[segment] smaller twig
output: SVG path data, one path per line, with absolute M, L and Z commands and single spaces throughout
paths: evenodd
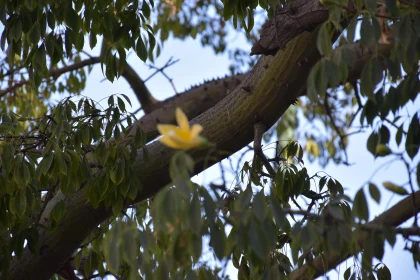
M 333 127 L 340 139 L 340 145 L 345 156 L 345 162 L 348 163 L 348 155 L 346 150 L 345 145 L 344 137 L 340 130 L 337 126 L 332 115 L 332 111 L 327 98 L 325 96 L 324 105 L 327 115 L 330 119 L 331 123 Z
M 239 172 L 240 168 L 240 163 L 241 165 L 242 160 L 248 152 L 252 151 L 253 149 L 252 147 L 248 145 L 246 148 L 248 148 L 243 152 L 242 152 L 238 160 L 237 159 L 237 163 L 236 172 Z
M 1 97 L 9 93 L 22 86 L 26 84 L 29 84 L 30 82 L 31 81 L 23 80 L 19 82 L 18 82 L 7 88 L 1 91 L 0 92 L 0 97 Z
M 261 175 L 267 177 L 271 179 L 273 179 L 275 178 L 271 175 L 267 173 L 263 172 L 261 172 Z
M 358 114 L 363 108 L 363 106 L 359 93 L 357 85 L 357 82 L 351 82 L 351 84 L 353 87 L 355 94 L 356 100 L 358 104 L 358 108 L 356 112 L 353 116 L 351 120 L 350 121 L 348 126 L 350 127 Z
M 224 168 L 222 163 L 220 162 L 219 161 L 219 166 L 221 174 L 221 178 L 224 186 L 228 185 L 227 184 L 227 181 L 226 181 Z
M 316 200 L 312 200 L 308 206 L 306 211 L 309 213 L 311 213 L 312 208 L 315 204 Z M 303 219 L 302 220 L 303 223 L 306 219 L 307 221 L 308 216 L 305 215 Z
M 401 128 L 398 126 L 397 125 L 386 118 L 383 120 L 388 123 L 394 127 L 394 128 L 399 129 Z M 404 135 L 407 135 L 407 133 L 401 126 L 402 131 Z
M 59 180 L 54 184 L 47 190 L 47 194 L 44 195 L 44 202 L 42 206 L 35 222 L 36 227 L 38 225 L 39 225 L 43 212 L 44 212 L 47 205 L 52 198 L 53 198 L 55 189 L 56 189 L 59 184 Z
M 148 65 L 150 69 L 154 69 L 155 71 L 154 73 L 147 78 L 145 79 L 144 83 L 145 83 L 158 73 L 160 72 L 169 82 L 174 90 L 174 91 L 177 95 L 178 93 L 173 82 L 173 79 L 168 76 L 164 71 L 167 68 L 171 66 L 179 61 L 179 59 L 175 60 L 174 61 L 172 56 L 165 64 L 165 65 L 159 68 L 153 65 L 149 64 Z
M 262 163 L 272 177 L 275 177 L 276 173 L 276 172 L 273 168 L 270 163 L 267 159 L 262 151 L 262 137 L 264 133 L 266 128 L 265 124 L 259 121 L 254 124 L 254 153 L 261 159 Z

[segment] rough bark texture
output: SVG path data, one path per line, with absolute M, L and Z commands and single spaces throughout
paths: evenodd
M 250 73 L 246 73 L 207 82 L 200 86 L 195 87 L 179 95 L 172 97 L 167 100 L 154 104 L 152 112 L 140 118 L 136 125 L 146 132 L 148 142 L 154 139 L 158 136 L 156 125 L 162 123 L 175 124 L 175 111 L 176 107 L 180 107 L 185 112 L 189 119 L 193 119 L 218 103 L 235 89 Z M 348 81 L 351 82 L 359 79 L 365 62 L 374 56 L 389 56 L 392 46 L 383 44 L 373 50 L 369 48 L 361 46 L 360 41 L 352 44 L 342 46 L 337 49 L 343 48 L 348 49 L 355 55 L 355 62 L 349 70 Z M 299 97 L 306 95 L 306 87 L 303 87 L 298 94 Z M 134 133 L 135 129 L 131 131 Z
M 276 54 L 278 50 L 282 50 L 286 47 L 287 43 L 298 35 L 306 31 L 311 31 L 319 25 L 328 19 L 328 7 L 322 6 L 319 0 L 297 0 L 277 11 L 273 19 L 268 21 L 264 24 L 260 40 L 251 48 L 251 55 L 261 54 L 266 55 L 272 55 Z
M 332 253 L 323 258 L 319 256 L 313 260 L 310 264 L 306 264 L 294 271 L 289 275 L 289 279 L 294 280 L 300 280 L 313 279 L 323 275 L 340 264 L 351 256 L 348 251 L 347 253 L 341 256 L 336 253 Z M 397 227 L 412 217 L 414 210 L 416 213 L 420 211 L 420 204 L 416 204 L 416 209 L 413 209 L 412 196 L 407 196 L 406 198 L 400 201 L 388 210 L 367 224 L 368 225 L 386 225 L 392 227 Z M 359 243 L 362 248 L 367 238 L 367 234 L 363 233 L 359 239 Z M 418 191 L 414 194 L 416 202 L 420 200 L 420 191 Z
M 155 126 L 160 123 L 175 124 L 175 110 L 178 106 L 186 113 L 189 119 L 192 119 L 212 107 L 224 98 L 236 88 L 249 74 L 240 74 L 232 77 L 228 77 L 220 79 L 213 80 L 192 88 L 182 94 L 176 95 L 164 101 L 157 103 L 152 106 L 152 112 L 143 116 L 136 124 L 138 126 L 147 133 L 147 141 L 150 141 L 159 136 Z M 132 129 L 132 133 L 135 133 L 136 129 Z
M 306 33 L 291 41 L 285 51 L 272 58 L 261 58 L 245 81 L 230 94 L 215 106 L 192 121 L 203 125 L 205 137 L 216 144 L 219 150 L 234 153 L 253 140 L 253 125 L 256 120 L 266 123 L 268 128 L 273 125 L 295 99 L 305 86 L 305 82 L 311 68 L 318 59 L 319 55 L 315 47 L 316 33 Z M 64 200 L 66 207 L 66 213 L 54 231 L 39 228 L 40 256 L 34 256 L 26 249 L 21 260 L 14 260 L 11 265 L 10 271 L 10 279 L 46 279 L 52 276 L 78 247 L 90 232 L 100 223 L 112 215 L 111 209 L 107 209 L 102 205 L 95 209 L 87 202 L 87 196 L 83 189 L 70 197 L 57 196 L 51 200 L 48 206 L 50 210 L 59 200 Z M 137 161 L 136 166 L 138 176 L 143 186 L 136 200 L 140 201 L 155 194 L 170 182 L 168 169 L 170 157 L 174 152 L 158 142 L 148 144 L 149 156 L 149 161 L 145 163 L 141 151 Z M 195 174 L 208 167 L 203 160 L 210 150 L 198 150 L 191 153 L 197 162 Z M 208 165 L 227 157 L 226 153 L 212 154 L 212 161 Z

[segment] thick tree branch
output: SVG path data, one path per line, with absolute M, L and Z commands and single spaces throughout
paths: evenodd
M 303 34 L 291 41 L 285 51 L 274 57 L 266 57 L 260 60 L 242 84 L 220 102 L 195 119 L 192 123 L 200 123 L 204 128 L 204 136 L 217 145 L 217 150 L 225 152 L 215 154 L 209 164 L 212 164 L 239 150 L 253 140 L 253 126 L 256 114 L 269 127 L 273 125 L 295 99 L 300 91 L 305 87 L 305 80 L 311 68 L 320 57 L 315 47 L 316 37 L 315 32 Z M 47 228 L 39 228 L 40 256 L 34 256 L 29 250 L 25 250 L 21 259 L 13 261 L 10 268 L 10 279 L 24 279 L 36 275 L 36 279 L 45 279 L 51 277 L 65 262 L 93 229 L 100 223 L 112 215 L 112 211 L 102 204 L 95 210 L 88 201 L 85 187 L 68 198 L 59 193 L 47 206 L 42 219 L 46 221 Z M 141 151 L 135 165 L 136 173 L 143 187 L 135 201 L 141 201 L 155 194 L 170 182 L 168 166 L 174 151 L 165 147 L 158 141 L 148 144 L 149 158 L 146 164 Z M 48 215 L 54 205 L 62 199 L 66 206 L 66 213 L 54 231 L 49 230 Z M 204 149 L 191 152 L 196 162 L 195 174 L 208 167 L 203 159 L 207 156 L 210 151 Z M 248 92 L 243 88 L 249 88 Z
M 142 117 L 136 125 L 143 129 L 147 134 L 147 141 L 150 141 L 159 136 L 155 126 L 160 123 L 168 123 L 175 124 L 175 111 L 176 107 L 180 107 L 191 120 L 212 107 L 233 91 L 250 73 L 244 74 L 236 75 L 232 77 L 228 77 L 208 82 L 193 88 L 181 94 L 172 97 L 164 101 L 158 102 L 151 107 L 152 112 Z M 339 47 L 339 49 L 347 49 L 355 55 L 355 62 L 349 70 L 348 82 L 353 81 L 359 78 L 363 69 L 365 62 L 375 56 L 389 56 L 392 48 L 391 44 L 380 44 L 374 51 L 369 48 L 361 46 L 360 41 L 352 44 Z M 299 91 L 298 96 L 302 96 L 306 95 L 306 87 L 302 87 Z M 134 128 L 131 133 L 136 133 Z
M 251 48 L 251 55 L 261 54 L 266 55 L 274 55 L 278 50 L 282 50 L 286 47 L 287 43 L 298 35 L 306 31 L 310 31 L 328 19 L 328 8 L 322 5 L 319 0 L 297 0 L 277 11 L 273 19 L 268 21 L 264 24 L 260 40 Z
M 347 252 L 341 256 L 336 253 L 330 253 L 327 258 L 319 257 L 315 258 L 310 264 L 306 264 L 294 271 L 289 275 L 289 279 L 297 279 L 301 280 L 308 279 L 313 279 L 323 275 L 337 266 L 351 256 L 350 252 Z M 386 225 L 392 227 L 396 227 L 413 217 L 413 209 L 417 214 L 420 210 L 420 205 L 415 206 L 418 209 L 414 209 L 411 200 L 411 196 L 408 196 L 400 201 L 392 207 L 370 222 L 366 224 L 366 228 Z M 361 249 L 368 236 L 367 233 L 362 233 L 359 239 L 359 242 Z M 420 198 L 420 191 L 417 191 L 414 195 L 418 201 Z
M 320 57 L 316 48 L 316 32 L 311 33 L 303 33 L 288 43 L 286 49 L 273 57 L 265 57 L 261 59 L 241 84 L 223 99 L 193 120 L 192 123 L 200 123 L 204 128 L 204 136 L 216 145 L 216 151 L 205 149 L 192 151 L 191 155 L 196 162 L 195 174 L 199 173 L 210 165 L 223 159 L 245 146 L 253 140 L 255 116 L 269 127 L 273 125 L 295 99 L 305 91 L 306 79 L 312 67 Z M 87 186 L 67 198 L 59 192 L 48 204 L 40 220 L 46 221 L 46 227 L 38 228 L 39 234 L 40 254 L 36 257 L 26 248 L 21 259 L 14 259 L 10 268 L 10 279 L 25 279 L 29 278 L 46 279 L 50 277 L 60 268 L 94 228 L 103 221 L 112 216 L 112 211 L 101 204 L 95 210 L 88 201 L 86 192 Z M 135 164 L 136 173 L 143 187 L 134 202 L 141 201 L 154 195 L 165 186 L 170 183 L 169 170 L 169 163 L 174 151 L 163 146 L 159 141 L 147 145 L 149 155 L 147 163 L 141 150 Z M 60 201 L 64 201 L 66 208 L 65 214 L 54 231 L 49 230 L 49 214 L 54 205 Z M 183 98 L 181 95 L 173 98 L 171 108 L 178 103 L 177 98 Z M 162 114 L 169 110 L 163 107 L 156 110 L 162 110 Z M 211 162 L 205 162 L 203 158 L 211 158 Z M 155 123 L 148 126 L 154 130 Z M 203 112 L 197 109 L 197 115 Z M 201 87 L 196 94 L 203 91 Z M 225 90 L 218 93 L 226 94 Z M 143 127 L 146 123 L 138 124 Z
M 175 124 L 175 110 L 178 106 L 186 113 L 189 119 L 193 119 L 215 105 L 233 91 L 249 74 L 240 74 L 232 77 L 228 77 L 207 82 L 199 86 L 194 87 L 183 93 L 172 97 L 164 101 L 154 104 L 151 108 L 152 112 L 142 117 L 136 124 L 138 126 L 147 133 L 147 140 L 148 142 L 159 136 L 155 125 L 162 123 Z M 135 128 L 130 132 L 135 133 Z

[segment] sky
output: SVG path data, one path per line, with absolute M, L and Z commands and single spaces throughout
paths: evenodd
M 393 195 L 382 187 L 382 182 L 389 181 L 396 183 L 407 183 L 407 173 L 402 163 L 394 163 L 382 169 L 370 180 L 372 173 L 389 159 L 376 159 L 366 150 L 366 141 L 369 133 L 351 136 L 348 149 L 349 161 L 354 164 L 350 166 L 339 166 L 330 164 L 324 169 L 316 163 L 305 162 L 309 174 L 323 170 L 336 179 L 344 186 L 348 195 L 352 198 L 361 186 L 366 186 L 366 182 L 371 180 L 380 188 L 382 199 L 379 205 L 371 199 L 369 205 L 371 219 L 390 207 L 403 197 Z M 203 48 L 198 40 L 188 39 L 184 41 L 171 39 L 165 43 L 161 55 L 156 61 L 156 66 L 163 66 L 170 58 L 179 59 L 177 63 L 165 70 L 168 76 L 172 78 L 178 92 L 182 92 L 191 86 L 201 83 L 205 80 L 223 76 L 229 73 L 228 68 L 230 63 L 227 54 L 215 55 L 211 48 Z M 138 108 L 137 100 L 126 82 L 122 78 L 112 83 L 104 79 L 100 66 L 95 66 L 88 78 L 86 88 L 83 94 L 92 98 L 97 101 L 112 94 L 123 93 L 129 96 L 133 105 L 132 112 Z M 399 239 L 393 250 L 387 245 L 384 261 L 391 271 L 393 279 L 420 279 L 420 273 L 414 269 L 411 255 L 403 251 L 404 243 Z M 163 76 L 158 74 L 146 84 L 155 98 L 162 100 L 173 95 L 174 91 L 168 81 Z M 196 182 L 204 185 L 219 179 L 219 166 L 215 165 L 193 178 Z M 128 62 L 132 65 L 143 80 L 153 73 L 133 52 L 128 58 Z M 349 260 L 327 275 L 331 279 L 341 279 L 345 270 L 352 262 Z M 409 111 L 420 110 L 420 98 L 417 98 L 415 104 L 411 104 Z M 236 279 L 236 272 L 229 266 L 228 273 L 232 279 Z M 243 39 L 235 37 L 237 39 L 231 44 L 247 45 Z M 365 195 L 370 198 L 367 188 L 365 188 Z M 390 148 L 396 149 L 395 142 Z M 415 162 L 419 161 L 418 155 Z M 410 227 L 410 222 L 405 225 Z M 396 133 L 392 129 L 390 133 Z M 232 176 L 227 179 L 233 180 Z

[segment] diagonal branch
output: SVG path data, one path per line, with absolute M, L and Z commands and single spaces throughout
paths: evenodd
M 341 256 L 336 253 L 332 253 L 326 258 L 321 256 L 314 259 L 310 264 L 306 264 L 294 271 L 289 275 L 289 279 L 300 279 L 298 280 L 313 279 L 323 275 L 337 266 L 351 256 L 351 252 L 346 252 Z M 415 206 L 418 209 L 413 209 L 413 205 L 411 202 L 411 196 L 408 196 L 400 201 L 392 207 L 370 222 L 366 224 L 366 228 L 384 225 L 392 227 L 396 227 L 413 217 L 413 210 L 418 213 L 420 210 L 420 205 Z M 360 249 L 362 248 L 368 237 L 367 233 L 362 233 L 359 239 Z M 413 194 L 418 201 L 420 198 L 420 191 Z
M 191 155 L 197 163 L 194 172 L 196 174 L 247 145 L 253 138 L 255 116 L 258 115 L 260 120 L 269 127 L 274 124 L 285 111 L 305 86 L 302 82 L 302 77 L 307 77 L 311 68 L 320 57 L 315 47 L 316 37 L 316 32 L 302 34 L 288 44 L 286 50 L 273 57 L 266 57 L 260 60 L 251 72 L 249 76 L 224 99 L 192 121 L 194 123 L 200 123 L 204 128 L 204 136 L 216 145 L 219 152 L 209 157 L 210 149 L 192 150 Z M 46 226 L 38 229 L 39 234 L 40 256 L 34 256 L 28 249 L 24 250 L 21 259 L 14 259 L 11 264 L 9 272 L 10 279 L 25 279 L 36 276 L 37 280 L 51 277 L 60 268 L 94 228 L 103 221 L 112 216 L 112 210 L 101 204 L 95 209 L 88 201 L 87 186 L 67 198 L 62 194 L 57 194 L 46 207 L 42 220 L 47 220 Z M 154 195 L 171 181 L 169 174 L 169 163 L 174 151 L 165 147 L 160 142 L 156 141 L 146 146 L 149 156 L 146 164 L 143 151 L 139 151 L 135 165 L 136 175 L 143 186 L 136 198 L 134 203 L 145 199 Z M 64 201 L 67 210 L 54 231 L 49 230 L 48 214 L 58 201 Z M 211 158 L 210 162 L 203 161 L 206 158 Z M 250 88 L 249 92 L 243 89 Z
M 147 87 L 146 87 L 145 83 L 131 66 L 127 63 L 125 63 L 124 70 L 121 75 L 127 82 L 130 86 L 137 98 L 142 108 L 146 114 L 151 112 L 151 107 L 158 102 L 151 94 Z
M 319 59 L 319 54 L 316 48 L 316 31 L 310 33 L 304 32 L 289 42 L 285 50 L 272 57 L 265 57 L 261 59 L 241 84 L 215 105 L 194 119 L 191 123 L 200 123 L 204 128 L 204 136 L 216 145 L 217 153 L 210 149 L 195 150 L 190 153 L 196 163 L 194 174 L 198 173 L 242 148 L 253 140 L 255 116 L 269 127 L 273 125 L 298 96 L 305 92 L 306 80 L 312 67 Z M 45 227 L 38 229 L 39 236 L 40 254 L 35 256 L 26 247 L 20 259 L 14 259 L 11 264 L 9 272 L 10 279 L 25 279 L 30 278 L 45 279 L 50 277 L 60 268 L 94 228 L 103 221 L 112 216 L 112 211 L 101 204 L 97 208 L 93 208 L 85 191 L 89 187 L 90 181 L 86 187 L 67 197 L 60 193 L 55 196 L 48 204 L 41 219 L 47 221 Z M 136 175 L 143 186 L 133 203 L 141 201 L 154 195 L 163 188 L 170 183 L 169 168 L 170 159 L 174 152 L 157 141 L 147 145 L 148 157 L 140 150 L 134 166 Z M 66 212 L 54 231 L 49 230 L 48 218 L 52 208 L 60 201 L 65 202 Z M 177 103 L 177 98 L 182 98 L 182 94 L 172 100 L 172 106 Z M 158 108 L 165 116 L 165 106 Z M 191 110 L 199 110 L 191 106 Z M 206 163 L 207 158 L 212 160 Z
M 139 101 L 145 113 L 149 113 L 154 104 L 159 103 L 153 97 L 146 86 L 144 82 L 132 67 L 127 63 L 125 63 L 124 70 L 121 75 L 128 83 L 131 87 Z M 57 80 L 61 75 L 84 67 L 96 64 L 101 62 L 101 56 L 96 56 L 72 64 L 67 66 L 50 70 L 48 74 L 45 78 L 51 77 L 53 80 Z M 16 83 L 5 89 L 0 91 L 0 97 L 5 95 L 24 85 L 32 83 L 28 80 L 23 80 Z
M 47 76 L 52 78 L 56 81 L 62 74 L 76 70 L 84 67 L 87 66 L 96 64 L 100 62 L 100 57 L 91 57 L 91 58 L 75 63 L 71 65 L 65 66 L 61 68 L 58 68 L 50 70 Z M 9 87 L 5 89 L 0 91 L 0 97 L 4 96 L 5 95 L 26 84 L 30 84 L 30 80 L 20 80 L 22 81 L 16 83 Z
M 147 134 L 147 141 L 150 141 L 159 136 L 155 126 L 160 123 L 168 123 L 175 124 L 175 111 L 176 107 L 180 107 L 185 112 L 189 119 L 193 119 L 215 105 L 227 96 L 231 94 L 236 87 L 250 75 L 250 72 L 220 79 L 213 80 L 174 96 L 164 101 L 159 102 L 151 106 L 151 112 L 140 118 L 136 125 L 143 129 Z M 360 42 L 342 46 L 338 49 L 346 49 L 355 54 L 355 63 L 349 70 L 348 80 L 351 81 L 357 80 L 360 76 L 365 62 L 375 56 L 389 56 L 393 46 L 389 44 L 381 44 L 373 51 L 369 48 L 361 46 Z M 298 96 L 302 96 L 306 95 L 306 87 L 299 88 Z M 134 128 L 131 132 L 135 132 Z

